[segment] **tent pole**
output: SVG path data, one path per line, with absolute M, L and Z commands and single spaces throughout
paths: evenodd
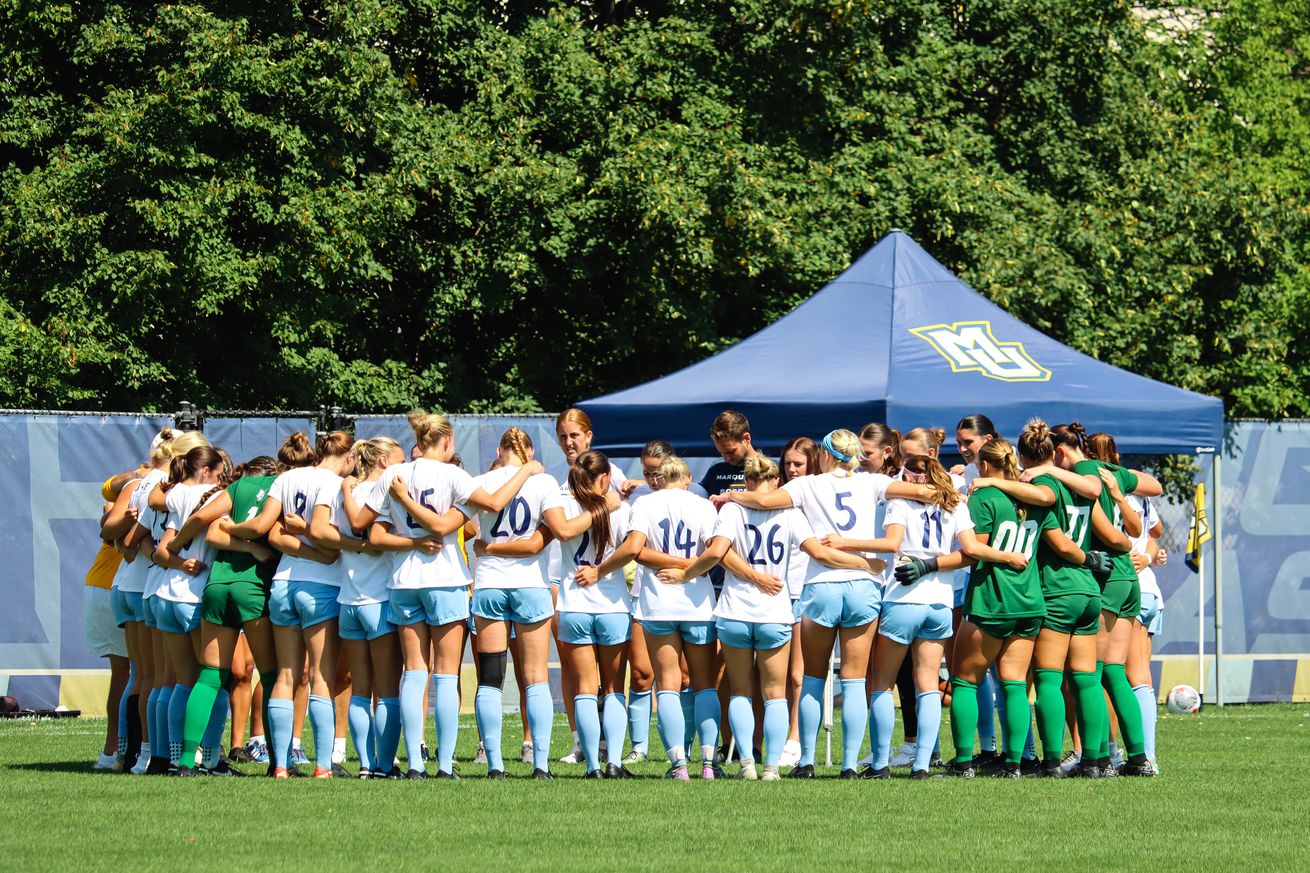
M 1213 476 L 1212 514 L 1213 568 L 1213 577 L 1215 649 L 1214 673 L 1216 688 L 1216 702 L 1221 709 L 1224 705 L 1223 682 L 1223 626 L 1222 615 L 1223 599 L 1222 566 L 1221 467 L 1220 452 L 1218 448 L 1212 456 Z
M 1205 627 L 1204 614 L 1205 582 L 1205 571 L 1204 550 L 1202 544 L 1197 543 L 1198 619 L 1197 663 L 1198 672 L 1197 681 L 1197 692 L 1204 697 L 1205 693 L 1204 644 Z M 1197 514 L 1204 510 L 1204 506 L 1198 507 L 1194 505 L 1192 513 Z

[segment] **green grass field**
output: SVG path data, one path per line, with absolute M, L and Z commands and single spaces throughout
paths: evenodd
M 470 761 L 477 739 L 470 716 L 461 725 L 460 783 L 228 779 L 181 780 L 92 773 L 89 766 L 103 737 L 103 720 L 0 721 L 0 817 L 6 837 L 0 870 L 126 869 L 141 870 L 340 869 L 376 866 L 382 869 L 473 868 L 524 870 L 782 870 L 891 864 L 894 869 L 1305 869 L 1310 866 L 1310 745 L 1306 733 L 1310 704 L 1214 708 L 1193 716 L 1160 715 L 1160 779 L 1075 780 L 862 781 L 667 783 L 658 778 L 666 767 L 656 761 L 634 767 L 646 780 L 582 781 L 583 766 L 556 765 L 556 782 L 531 782 L 526 764 L 510 763 L 510 780 L 491 784 Z M 517 718 L 506 718 L 506 747 L 517 750 Z M 558 747 L 568 735 L 561 715 L 555 733 Z

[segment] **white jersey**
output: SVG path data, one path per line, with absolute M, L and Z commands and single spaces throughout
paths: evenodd
M 969 488 L 972 482 L 979 474 L 975 465 L 971 464 L 966 466 L 964 476 L 949 473 L 953 485 L 967 502 L 969 494 Z M 953 592 L 958 593 L 967 590 L 971 575 L 971 567 L 966 566 L 955 570 L 952 577 Z
M 886 490 L 893 480 L 880 473 L 855 474 L 834 472 L 798 477 L 781 486 L 789 494 L 795 507 L 801 510 L 819 538 L 833 534 L 853 539 L 868 540 L 877 538 L 876 518 L 878 503 L 885 499 Z M 832 568 L 811 560 L 805 584 L 872 578 L 870 570 L 853 570 Z
M 1148 543 L 1150 536 L 1149 532 L 1160 520 L 1155 505 L 1150 499 L 1131 494 L 1126 497 L 1130 505 L 1138 514 L 1142 521 L 1142 532 L 1140 536 L 1132 539 L 1131 552 L 1147 555 Z M 1138 574 L 1141 595 L 1154 595 L 1159 600 L 1163 600 L 1160 587 L 1152 566 L 1149 562 Z
M 315 466 L 291 469 L 278 476 L 270 487 L 268 500 L 277 499 L 282 507 L 282 518 L 295 514 L 308 524 L 311 520 L 313 508 L 318 502 L 320 491 L 326 496 L 340 491 L 342 478 L 327 469 Z M 279 581 L 313 582 L 340 587 L 341 568 L 337 563 L 327 564 L 283 553 L 273 579 Z M 306 535 L 298 535 L 302 543 L 313 545 Z
M 631 529 L 646 535 L 647 547 L 676 557 L 692 558 L 704 550 L 714 531 L 717 516 L 714 507 L 707 499 L 678 488 L 667 488 L 642 497 L 632 508 Z M 658 621 L 707 621 L 712 619 L 715 602 L 712 581 L 705 575 L 674 584 L 660 582 L 654 569 L 638 565 L 635 616 L 639 619 Z
M 630 597 L 622 566 L 590 586 L 578 587 L 575 581 L 575 572 L 579 566 L 599 564 L 603 559 L 597 552 L 589 529 L 577 537 L 559 544 L 564 566 L 564 574 L 561 580 L 557 606 L 559 612 L 575 612 L 591 614 L 626 613 L 630 612 Z M 608 558 L 627 537 L 630 528 L 631 508 L 621 503 L 618 508 L 609 514 L 611 530 L 610 539 L 603 550 L 603 556 Z M 584 513 L 574 496 L 563 496 L 563 507 L 566 518 L 574 518 Z
M 168 515 L 167 510 L 158 511 L 148 506 L 148 490 L 142 497 L 142 507 L 137 522 L 148 530 L 150 535 L 150 542 L 146 543 L 148 553 L 162 540 L 165 533 Z M 147 564 L 142 593 L 143 598 L 156 596 L 164 584 L 169 571 L 151 561 L 148 555 L 138 557 L 138 561 L 145 559 Z M 150 490 L 154 488 L 152 483 Z
M 904 526 L 904 534 L 896 557 L 931 558 L 948 554 L 956 549 L 958 533 L 974 529 L 966 502 L 962 500 L 949 512 L 936 505 L 901 499 L 887 501 L 885 526 L 898 525 Z M 953 602 L 953 571 L 938 571 L 924 576 L 909 586 L 891 581 L 884 594 L 884 602 L 894 602 L 951 606 Z
M 478 511 L 479 537 L 489 544 L 512 542 L 530 538 L 541 524 L 546 510 L 563 506 L 558 481 L 542 472 L 528 477 L 515 497 L 498 513 Z M 477 560 L 474 589 L 493 588 L 548 588 L 547 575 L 548 549 L 534 556 L 515 558 L 486 555 Z M 518 466 L 506 466 L 479 476 L 474 481 L 489 493 L 494 493 L 518 472 Z
M 359 605 L 383 602 L 388 599 L 388 589 L 393 573 L 393 561 L 390 553 L 375 555 L 343 550 L 339 559 L 341 566 L 341 587 L 337 599 L 340 604 Z M 332 510 L 332 522 L 342 535 L 356 536 L 346 515 L 342 492 L 338 489 L 330 498 Z M 357 482 L 352 489 L 352 496 L 357 506 L 364 504 L 378 482 Z M 318 503 L 324 503 L 325 492 L 320 492 Z
M 148 556 L 139 554 L 133 562 L 121 561 L 112 586 L 126 592 L 139 593 L 144 590 L 148 571 L 152 564 Z M 148 525 L 141 520 L 141 514 L 149 493 L 155 486 L 167 476 L 165 471 L 157 469 L 151 471 L 141 479 L 129 498 L 128 507 L 136 509 L 138 521 L 149 530 Z
M 547 547 L 548 557 L 547 572 L 549 581 L 553 584 L 559 584 L 567 571 L 563 558 L 562 549 L 559 541 L 553 540 Z M 569 498 L 568 473 L 570 466 L 567 462 L 562 462 L 548 469 L 547 473 L 560 484 L 560 491 L 563 498 Z M 618 466 L 611 461 L 610 466 L 610 490 L 620 494 L 627 477 Z
M 815 536 L 803 513 L 795 508 L 776 510 L 754 510 L 730 502 L 721 508 L 712 536 L 727 538 L 739 556 L 758 572 L 785 579 L 792 562 L 792 555 L 801 551 L 801 544 Z M 713 615 L 735 621 L 792 624 L 793 618 L 790 592 L 786 585 L 775 595 L 768 595 L 753 583 L 726 572 L 723 587 Z
M 173 553 L 183 560 L 195 559 L 203 563 L 204 567 L 198 575 L 192 577 L 179 569 L 165 568 L 156 596 L 165 600 L 184 603 L 200 603 L 216 551 L 207 541 L 203 530 L 183 549 Z M 176 484 L 166 494 L 167 510 L 165 526 L 168 530 L 179 531 L 188 519 L 200 505 L 201 498 L 212 491 L 211 500 L 223 491 L 212 484 Z
M 379 514 L 376 521 L 388 524 L 397 536 L 416 538 L 431 535 L 390 492 L 392 481 L 402 478 L 411 499 L 441 516 L 455 507 L 468 519 L 473 513 L 465 504 L 477 488 L 474 478 L 460 467 L 432 459 L 420 458 L 413 461 L 388 467 L 366 496 L 365 505 Z M 392 577 L 389 584 L 392 589 L 450 588 L 468 587 L 472 578 L 461 554 L 455 531 L 435 554 L 429 555 L 415 549 L 391 553 Z

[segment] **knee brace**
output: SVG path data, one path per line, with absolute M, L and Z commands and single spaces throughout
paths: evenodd
M 495 653 L 478 653 L 479 677 L 479 685 L 503 690 L 508 658 L 507 650 Z

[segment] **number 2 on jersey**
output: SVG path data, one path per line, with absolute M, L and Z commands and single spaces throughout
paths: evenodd
M 759 566 L 780 565 L 785 555 L 785 546 L 777 537 L 781 525 L 774 525 L 769 531 L 766 537 L 756 525 L 746 524 L 746 530 L 750 538 L 750 544 L 748 550 L 748 564 Z M 764 544 L 767 561 L 762 557 L 758 557 L 761 544 Z
M 434 492 L 435 488 L 428 488 L 421 491 L 418 497 L 418 503 L 429 510 L 433 510 L 433 506 L 429 502 L 429 498 Z M 408 525 L 411 530 L 418 530 L 421 526 L 419 522 L 411 515 L 407 513 L 406 517 Z
M 522 497 L 515 497 L 512 502 L 499 513 L 491 531 L 493 537 L 520 536 L 526 533 L 531 523 L 531 511 L 528 506 L 526 499 Z M 503 523 L 508 520 L 510 528 L 506 530 Z

